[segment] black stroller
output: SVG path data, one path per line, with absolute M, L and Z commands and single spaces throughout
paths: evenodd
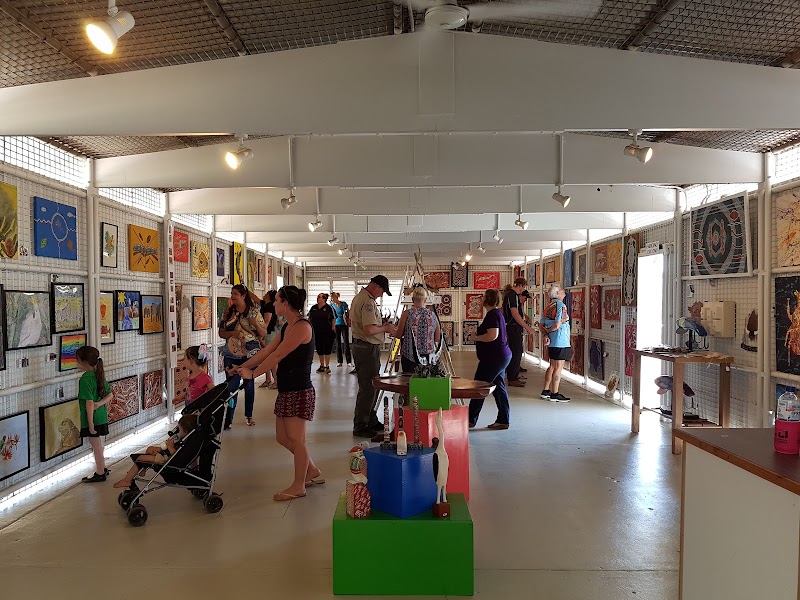
M 135 476 L 129 488 L 119 494 L 118 503 L 127 513 L 128 522 L 136 528 L 147 523 L 148 513 L 139 500 L 145 495 L 166 487 L 175 487 L 189 490 L 193 496 L 204 501 L 204 506 L 209 513 L 217 513 L 223 508 L 223 501 L 220 495 L 214 492 L 217 454 L 221 448 L 221 436 L 230 397 L 238 391 L 230 392 L 227 382 L 218 385 L 184 408 L 181 415 L 196 414 L 198 422 L 196 429 L 188 433 L 178 446 L 177 450 L 163 465 L 135 461 L 138 467 L 152 469 L 152 476 Z M 177 435 L 177 428 L 169 432 L 170 437 Z M 137 482 L 145 484 L 141 489 Z

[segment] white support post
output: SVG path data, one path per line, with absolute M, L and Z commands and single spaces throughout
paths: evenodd
M 620 392 L 620 402 L 624 396 L 625 366 L 626 351 L 625 338 L 625 331 L 627 323 L 628 312 L 630 308 L 625 306 L 623 301 L 621 304 L 620 325 L 618 333 L 618 337 L 620 345 L 619 375 L 617 379 L 617 385 Z M 623 213 L 622 246 L 623 253 L 625 247 L 624 243 L 625 237 L 629 234 L 627 223 L 627 213 Z M 620 281 L 620 290 L 622 290 L 622 281 Z
M 177 337 L 172 336 L 173 327 L 177 327 L 177 315 L 167 311 L 169 306 L 175 306 L 178 311 L 178 304 L 176 298 L 174 256 L 169 253 L 173 246 L 174 227 L 170 211 L 170 192 L 165 194 L 164 234 L 162 244 L 162 256 L 167 258 L 163 263 L 163 270 L 165 297 L 167 301 L 164 305 L 169 327 L 165 327 L 163 338 L 166 344 L 166 353 L 167 359 L 166 363 L 167 401 L 167 416 L 171 423 L 175 417 L 175 412 L 173 400 L 175 396 L 174 369 L 178 364 L 177 351 L 173 351 L 173 343 L 177 343 Z M 179 332 L 175 331 L 176 336 Z
M 591 245 L 590 230 L 586 229 L 586 251 L 587 275 L 584 311 L 584 363 L 583 367 L 584 371 L 584 387 L 588 388 L 589 383 L 587 363 L 589 355 L 590 341 L 590 317 L 589 313 L 590 301 L 590 292 L 594 274 L 593 269 L 593 265 Z
M 88 322 L 88 344 L 100 350 L 101 349 L 100 330 L 101 325 L 100 320 L 99 294 L 100 290 L 99 258 L 101 249 L 99 243 L 100 230 L 99 225 L 99 206 L 95 184 L 94 171 L 94 159 L 89 159 L 89 182 L 86 195 L 87 203 L 87 226 L 88 232 L 87 241 L 88 263 L 88 291 L 89 297 L 88 304 L 90 318 Z
M 675 207 L 673 225 L 674 232 L 673 235 L 674 244 L 675 268 L 673 283 L 673 305 L 672 313 L 673 319 L 678 319 L 683 313 L 683 297 L 684 285 L 682 277 L 683 257 L 683 215 L 680 201 L 682 192 L 675 190 Z M 665 342 L 673 346 L 678 344 L 678 335 L 670 322 L 666 328 Z
M 769 427 L 769 412 L 772 406 L 773 391 L 771 383 L 773 342 L 771 328 L 775 322 L 775 317 L 772 296 L 772 216 L 773 212 L 772 199 L 772 179 L 774 175 L 774 153 L 764 153 L 764 172 L 763 227 L 760 227 L 759 242 L 764 241 L 759 256 L 763 310 L 759 315 L 760 329 L 761 370 L 763 377 L 759 407 L 762 418 L 762 426 Z

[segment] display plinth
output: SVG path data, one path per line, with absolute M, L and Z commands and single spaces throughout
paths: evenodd
M 333 522 L 333 594 L 372 595 L 455 595 L 471 596 L 474 592 L 473 524 L 467 503 L 462 494 L 447 494 L 452 511 L 449 518 L 435 519 L 430 509 L 416 516 L 406 519 L 398 519 L 374 509 L 369 518 L 351 519 L 346 515 L 345 494 L 341 494 Z M 375 550 L 375 544 L 380 544 L 383 550 Z M 397 564 L 407 565 L 398 570 Z
M 462 493 L 469 500 L 470 479 L 469 474 L 469 445 L 468 406 L 454 405 L 447 411 L 443 411 L 443 425 L 446 447 L 449 460 L 449 470 L 447 488 L 448 493 Z M 420 442 L 430 449 L 433 437 L 439 437 L 435 421 L 438 410 L 419 410 L 419 420 Z M 414 433 L 413 420 L 409 415 L 409 411 L 404 409 L 404 417 L 403 428 L 409 440 L 413 440 Z M 395 423 L 399 423 L 397 408 L 395 410 Z
M 409 398 L 418 397 L 419 409 L 432 410 L 437 410 L 441 407 L 444 411 L 450 409 L 451 395 L 451 377 L 431 377 L 429 378 L 413 376 L 409 378 Z M 407 404 L 411 405 L 410 398 Z
M 371 505 L 373 510 L 381 511 L 398 518 L 404 519 L 425 511 L 429 511 L 436 498 L 436 484 L 433 472 L 433 449 L 427 448 L 421 451 L 409 450 L 407 455 L 397 455 L 396 451 L 379 448 L 368 448 L 363 451 L 369 468 L 367 487 L 371 495 Z

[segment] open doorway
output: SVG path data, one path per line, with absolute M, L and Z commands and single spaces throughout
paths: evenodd
M 664 312 L 666 255 L 662 253 L 638 257 L 637 320 L 637 348 L 653 347 L 664 343 Z M 642 407 L 656 408 L 660 406 L 662 398 L 656 393 L 657 387 L 653 381 L 661 375 L 661 361 L 653 358 L 641 358 L 641 384 L 640 397 Z

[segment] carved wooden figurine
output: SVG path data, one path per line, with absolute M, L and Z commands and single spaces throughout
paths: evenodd
M 352 476 L 346 483 L 346 512 L 349 517 L 354 518 L 362 518 L 369 517 L 371 512 L 371 496 L 367 486 L 367 462 L 363 452 L 363 446 L 356 446 L 350 449 L 350 468 Z
M 449 460 L 445 449 L 444 434 L 442 418 L 442 410 L 440 407 L 436 419 L 436 423 L 439 436 L 433 459 L 434 474 L 437 486 L 437 491 L 436 502 L 433 506 L 433 513 L 434 517 L 442 518 L 450 516 L 450 505 L 447 501 L 446 490 L 449 468 Z
M 403 402 L 401 398 L 398 409 L 397 438 L 397 455 L 404 456 L 402 455 L 407 455 L 407 449 L 408 447 L 406 434 L 403 428 Z
M 384 438 L 380 445 L 380 449 L 395 449 L 395 443 L 391 442 L 389 425 L 389 403 L 388 396 L 384 396 Z
M 419 423 L 419 404 L 418 399 L 415 395 L 412 402 L 412 408 L 414 432 L 414 440 L 408 447 L 413 450 L 424 450 L 424 445 L 420 442 Z

